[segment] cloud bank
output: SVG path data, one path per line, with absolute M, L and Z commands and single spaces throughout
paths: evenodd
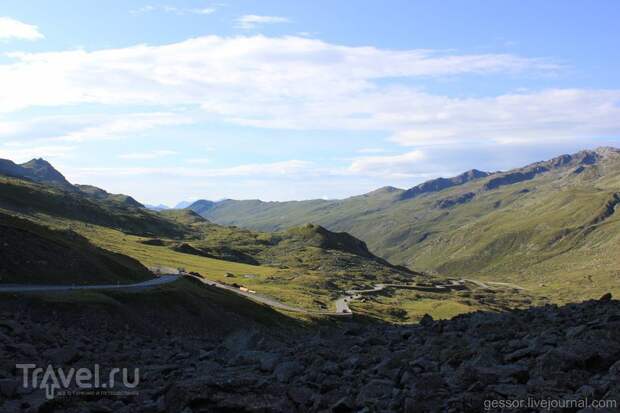
M 13 40 L 11 39 L 27 40 L 31 41 L 43 39 L 45 37 L 40 32 L 37 26 L 22 22 L 9 17 L 0 17 L 0 41 Z
M 161 46 L 140 45 L 124 48 L 89 51 L 82 50 L 41 53 L 11 53 L 12 62 L 0 65 L 0 112 L 9 112 L 35 106 L 61 106 L 91 103 L 110 105 L 198 106 L 207 114 L 232 123 L 265 128 L 379 130 L 390 133 L 394 142 L 407 146 L 451 143 L 466 140 L 493 140 L 497 142 L 546 138 L 552 139 L 573 138 L 605 134 L 617 131 L 620 125 L 620 90 L 559 89 L 507 94 L 491 97 L 462 98 L 430 94 L 410 83 L 424 78 L 515 73 L 546 73 L 560 70 L 559 66 L 545 59 L 535 59 L 506 54 L 449 54 L 428 50 L 388 50 L 371 47 L 349 47 L 306 38 L 252 36 L 230 37 L 207 36 Z
M 270 24 L 287 23 L 291 21 L 288 18 L 279 16 L 252 15 L 244 15 L 238 18 L 237 18 L 235 27 L 243 29 L 253 29 L 258 27 L 262 25 Z

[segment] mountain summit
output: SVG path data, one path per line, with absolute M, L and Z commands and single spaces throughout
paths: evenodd
M 489 173 L 475 169 L 473 169 L 451 178 L 439 178 L 424 182 L 404 192 L 401 196 L 401 200 L 411 199 L 422 194 L 440 191 L 452 187 L 465 184 L 471 181 L 489 176 Z
M 65 189 L 73 189 L 73 187 L 60 172 L 53 167 L 50 163 L 43 159 L 39 158 L 38 159 L 34 159 L 22 164 L 16 164 L 10 160 L 0 159 L 0 174 L 19 178 L 23 178 L 41 183 L 50 184 L 61 187 Z
M 22 164 L 17 164 L 10 160 L 0 159 L 0 175 L 32 181 L 41 184 L 50 185 L 68 192 L 79 193 L 88 197 L 96 201 L 110 202 L 132 208 L 143 208 L 143 205 L 138 202 L 130 196 L 119 194 L 111 194 L 104 190 L 90 185 L 73 185 L 56 169 L 47 161 L 41 158 L 37 158 Z

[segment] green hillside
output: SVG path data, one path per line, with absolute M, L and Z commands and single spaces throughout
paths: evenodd
M 490 174 L 468 173 L 470 179 L 435 180 L 406 191 L 388 187 L 364 195 L 336 201 L 317 200 L 297 202 L 224 201 L 216 203 L 201 214 L 213 222 L 264 230 L 278 230 L 308 222 L 322 225 L 333 231 L 345 231 L 365 241 L 372 252 L 395 263 L 404 264 L 419 270 L 457 277 L 479 277 L 522 284 L 559 299 L 565 300 L 592 297 L 609 289 L 616 290 L 620 273 L 620 255 L 615 253 L 620 245 L 620 217 L 615 213 L 620 197 L 620 151 L 612 148 L 600 148 L 595 150 L 566 155 L 511 171 Z

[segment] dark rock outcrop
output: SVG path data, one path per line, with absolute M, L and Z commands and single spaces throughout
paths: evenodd
M 462 194 L 452 197 L 442 199 L 436 202 L 435 206 L 441 209 L 444 209 L 452 207 L 456 205 L 464 204 L 470 201 L 475 197 L 475 193 L 471 192 L 466 193 Z
M 536 166 L 523 171 L 518 172 L 506 173 L 491 179 L 487 182 L 485 184 L 483 188 L 486 190 L 491 190 L 496 189 L 502 186 L 509 185 L 533 179 L 538 175 L 549 171 L 549 168 L 542 166 Z

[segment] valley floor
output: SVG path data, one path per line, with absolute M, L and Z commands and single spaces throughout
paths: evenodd
M 521 308 L 546 302 L 536 295 L 515 285 L 473 280 L 452 280 L 448 278 L 412 275 L 402 282 L 390 283 L 369 275 L 367 279 L 353 278 L 345 274 L 332 276 L 339 281 L 337 285 L 327 284 L 325 271 L 264 265 L 256 265 L 222 260 L 175 251 L 165 246 L 144 244 L 148 238 L 125 234 L 108 228 L 72 223 L 72 227 L 100 247 L 132 257 L 148 267 L 178 268 L 196 274 L 206 282 L 218 285 L 236 293 L 290 313 L 316 316 L 328 314 L 348 315 L 352 312 L 382 320 L 401 323 L 418 321 L 426 314 L 442 319 L 477 310 L 504 310 L 510 308 Z M 374 289 L 377 285 L 381 288 L 363 296 L 356 294 L 355 290 Z

